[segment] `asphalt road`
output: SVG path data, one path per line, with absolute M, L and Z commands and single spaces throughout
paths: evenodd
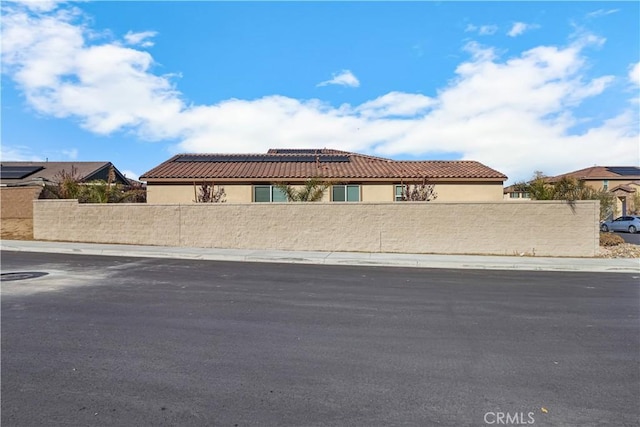
M 623 238 L 625 242 L 634 244 L 639 245 L 640 245 L 640 233 L 633 233 L 613 232 Z
M 1 426 L 393 426 L 397 425 L 452 426 L 523 425 L 546 426 L 638 425 L 640 418 L 640 297 L 638 276 L 615 274 L 443 270 L 166 260 L 2 252 L 2 327 Z M 8 272 L 49 272 L 40 278 L 6 281 Z

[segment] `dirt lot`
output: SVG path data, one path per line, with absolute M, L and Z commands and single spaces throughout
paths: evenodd
M 33 219 L 3 219 L 0 223 L 0 239 L 17 240 L 33 240 Z
M 37 187 L 30 186 L 26 187 L 0 187 L 0 238 L 12 240 L 33 240 L 33 201 L 39 197 L 42 187 Z

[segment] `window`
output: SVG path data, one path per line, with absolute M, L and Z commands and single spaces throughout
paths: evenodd
M 254 185 L 254 202 L 287 202 L 287 198 L 285 193 L 281 190 L 271 185 Z
M 332 188 L 332 201 L 341 202 L 356 202 L 360 201 L 360 185 L 334 185 Z
M 522 197 L 525 198 L 530 198 L 530 193 L 526 192 L 524 192 L 523 194 L 522 192 Z
M 519 198 L 520 194 L 521 193 L 515 192 L 510 192 L 512 193 L 508 193 L 510 194 L 510 198 Z
M 401 201 L 404 199 L 402 198 L 403 192 L 403 187 L 407 187 L 403 185 L 395 185 L 395 196 L 394 200 L 397 201 Z
M 606 192 L 608 190 L 609 182 L 609 180 L 603 180 L 603 188 Z

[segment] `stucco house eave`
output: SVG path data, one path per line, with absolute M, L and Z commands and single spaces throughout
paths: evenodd
M 219 183 L 230 183 L 247 184 L 261 182 L 268 183 L 275 182 L 304 183 L 308 178 L 295 177 L 281 178 L 232 178 L 210 177 L 174 178 L 154 178 L 140 177 L 140 180 L 147 182 L 149 184 L 191 184 L 205 181 Z M 352 182 L 383 183 L 418 182 L 423 178 L 414 178 L 410 177 L 406 178 L 362 178 L 354 177 L 326 178 L 320 177 L 320 179 L 325 179 L 332 182 Z M 492 183 L 498 183 L 502 184 L 507 178 L 476 178 L 478 177 L 470 178 L 427 178 L 428 183 L 463 182 Z

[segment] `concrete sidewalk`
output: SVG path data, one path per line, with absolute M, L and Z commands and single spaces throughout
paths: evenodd
M 556 271 L 579 272 L 640 273 L 640 259 L 568 258 L 497 256 L 403 254 L 387 253 L 359 253 L 296 251 L 195 248 L 82 243 L 4 240 L 0 244 L 0 250 L 10 251 L 56 253 L 157 258 L 214 260 L 221 261 L 256 262 L 373 266 L 462 269 L 517 270 L 530 271 Z

